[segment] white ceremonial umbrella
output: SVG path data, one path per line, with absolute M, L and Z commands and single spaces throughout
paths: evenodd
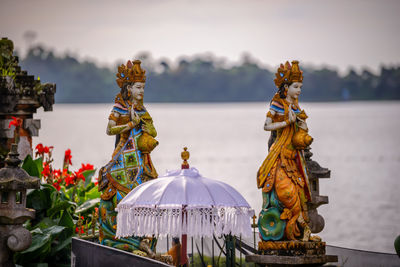
M 137 186 L 117 205 L 117 237 L 138 236 L 166 235 L 177 236 L 185 235 L 196 237 L 229 234 L 239 236 L 251 236 L 252 232 L 250 219 L 254 216 L 254 211 L 240 193 L 228 184 L 201 176 L 196 168 L 189 168 L 185 159 L 182 169 L 186 165 L 187 169 L 169 171 L 165 175 Z

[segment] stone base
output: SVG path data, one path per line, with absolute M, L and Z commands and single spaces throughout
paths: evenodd
M 325 248 L 326 242 L 314 242 L 292 241 L 260 241 L 258 244 L 258 248 L 259 254 L 264 255 L 290 256 L 303 256 L 308 255 L 306 256 L 317 255 L 325 255 Z
M 329 262 L 338 262 L 338 256 L 328 255 L 316 255 L 308 256 L 310 255 L 296 256 L 288 256 L 266 255 L 246 255 L 245 262 L 253 262 L 259 265 L 264 266 L 280 266 L 278 267 L 287 266 L 299 266 L 303 265 L 308 266 L 319 266 Z
M 326 242 L 305 242 L 295 240 L 297 241 L 260 241 L 258 244 L 258 255 L 246 255 L 246 262 L 253 262 L 263 266 L 283 266 L 310 265 L 319 266 L 329 262 L 338 262 L 338 256 L 329 255 L 325 255 L 325 250 Z

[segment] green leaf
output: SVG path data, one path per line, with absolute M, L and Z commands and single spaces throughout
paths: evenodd
M 65 229 L 58 237 L 59 242 L 62 242 L 59 240 L 65 240 L 73 236 L 75 228 L 75 225 L 70 214 L 66 212 L 67 213 L 64 213 L 62 218 L 59 223 L 59 225 L 67 226 L 66 227 Z M 61 247 L 60 249 L 62 249 Z
M 31 234 L 43 234 L 42 230 L 39 228 L 37 228 L 33 230 L 32 229 Z
M 52 255 L 56 254 L 59 251 L 68 246 L 71 246 L 72 241 L 72 237 L 73 236 L 69 237 L 63 240 L 54 247 L 52 251 Z
M 96 206 L 100 202 L 100 198 L 95 198 L 97 199 L 92 199 L 85 202 L 81 205 L 75 210 L 75 214 L 83 213 L 84 212 L 91 208 Z
M 28 154 L 25 158 L 23 162 L 22 167 L 30 176 L 32 176 L 36 177 L 41 178 L 41 173 L 38 168 L 37 165 L 30 155 Z
M 52 191 L 50 195 L 50 196 L 52 203 L 54 203 L 58 202 L 60 196 L 58 192 L 59 191 Z
M 55 226 L 52 226 L 48 228 L 42 229 L 44 235 L 45 234 L 50 234 L 52 236 L 52 240 L 53 239 L 65 229 L 67 227 L 57 225 L 53 225 Z
M 36 159 L 35 158 L 34 162 L 36 165 L 38 171 L 40 175 L 41 175 L 41 174 L 43 170 L 43 159 L 44 158 L 40 157 Z
M 80 198 L 84 198 L 85 196 L 85 190 L 78 190 L 80 189 L 77 190 L 77 194 Z
M 48 263 L 29 263 L 29 267 L 48 267 L 49 266 Z
M 59 221 L 58 225 L 67 227 L 73 229 L 75 225 L 73 221 L 72 217 L 70 213 L 66 211 L 64 211 Z
M 49 234 L 36 234 L 32 236 L 32 243 L 30 247 L 26 250 L 21 252 L 21 254 L 27 254 L 27 253 L 35 251 L 37 254 L 41 254 L 40 250 L 48 243 L 51 243 L 51 235 Z
M 52 240 L 51 242 L 47 242 L 41 249 L 39 256 L 39 262 L 44 262 L 47 257 L 50 253 L 51 252 L 51 248 Z
M 56 222 L 50 218 L 48 217 L 44 217 L 35 227 L 42 229 L 43 229 L 56 225 Z
M 57 254 L 58 256 L 58 252 L 71 245 L 71 239 L 73 235 L 74 231 L 74 226 L 75 226 L 72 218 L 70 214 L 66 211 L 64 211 L 61 218 L 60 217 L 59 226 L 64 228 L 60 234 L 58 235 L 56 240 L 54 240 L 50 254 L 50 255 L 54 255 Z
M 70 188 L 66 188 L 66 196 L 71 200 L 72 200 L 73 192 L 74 188 L 72 187 L 68 187 Z
M 52 192 L 54 191 L 58 192 L 57 191 L 54 187 L 54 186 L 51 185 L 46 183 L 42 183 L 44 184 L 41 184 L 41 189 L 46 189 Z
M 85 182 L 84 186 L 85 188 L 91 183 L 92 177 L 95 174 L 96 170 L 96 169 L 92 170 L 87 170 L 82 172 L 82 174 L 85 178 Z
M 64 200 L 66 201 L 61 201 L 57 203 L 51 208 L 47 211 L 47 215 L 50 217 L 52 217 L 56 214 L 60 212 L 60 211 L 67 210 L 71 207 L 76 207 L 76 203 L 69 201 Z
M 43 229 L 42 230 L 43 234 L 34 234 L 32 238 L 32 244 L 30 248 L 20 254 L 25 254 L 23 257 L 23 261 L 34 259 L 37 260 L 42 261 L 50 254 L 54 254 L 51 244 L 57 237 L 62 235 L 65 231 L 70 229 L 63 226 L 56 225 Z M 36 230 L 31 232 L 40 232 Z M 68 235 L 69 238 L 72 235 Z M 64 240 L 66 239 L 61 239 Z
M 87 192 L 91 190 L 92 188 L 96 187 L 94 183 L 92 182 L 88 184 L 89 185 L 85 187 L 85 191 Z
M 90 191 L 87 192 L 85 196 L 87 200 L 88 199 L 91 199 L 100 198 L 101 193 L 99 192 L 97 187 L 93 187 Z
M 50 195 L 48 191 L 42 190 L 38 189 L 40 190 L 35 190 L 30 192 L 27 196 L 27 206 L 28 208 L 32 208 L 36 210 L 42 210 L 47 209 L 51 207 L 51 200 Z

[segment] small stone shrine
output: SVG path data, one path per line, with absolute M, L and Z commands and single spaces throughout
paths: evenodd
M 310 227 L 312 233 L 318 233 L 322 231 L 325 225 L 325 222 L 322 216 L 318 214 L 317 208 L 321 205 L 329 203 L 328 196 L 323 196 L 319 195 L 319 178 L 330 178 L 330 169 L 321 167 L 317 162 L 311 159 L 313 154 L 310 147 L 307 147 L 304 151 L 310 185 L 311 193 L 312 197 L 312 201 L 308 203 L 308 214 L 310 218 Z
M 35 210 L 26 208 L 26 195 L 27 189 L 37 189 L 40 185 L 40 181 L 38 178 L 29 176 L 26 171 L 19 167 L 21 160 L 18 158 L 17 145 L 12 143 L 12 148 L 5 161 L 6 167 L 0 169 L 0 266 L 15 266 L 13 262 L 13 253 L 27 249 L 31 244 L 32 240 L 31 233 L 22 226 L 25 221 L 35 217 Z
M 0 167 L 4 167 L 4 160 L 14 141 L 14 127 L 9 128 L 9 124 L 13 117 L 17 117 L 23 120 L 23 124 L 20 128 L 19 135 L 18 151 L 20 159 L 24 159 L 27 155 L 32 153 L 32 136 L 38 136 L 38 131 L 40 128 L 40 120 L 32 118 L 38 108 L 43 107 L 45 111 L 51 111 L 54 103 L 54 95 L 56 91 L 56 85 L 48 83 L 42 84 L 39 79 L 36 80 L 33 75 L 28 75 L 26 71 L 22 71 L 18 63 L 18 57 L 13 56 L 14 43 L 5 37 L 0 40 Z

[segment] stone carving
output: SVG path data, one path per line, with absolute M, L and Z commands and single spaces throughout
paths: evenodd
M 33 119 L 33 115 L 39 107 L 43 107 L 45 111 L 51 111 L 54 103 L 54 95 L 56 91 L 56 85 L 49 83 L 41 84 L 40 80 L 35 80 L 33 75 L 28 75 L 26 71 L 22 71 L 18 63 L 18 57 L 13 56 L 13 52 L 14 46 L 12 41 L 5 38 L 0 39 L 0 167 L 4 166 L 4 160 L 7 153 L 11 149 L 11 144 L 15 141 L 13 138 L 13 129 L 8 129 L 8 124 L 13 116 L 24 120 L 24 124 L 20 130 L 21 141 L 26 141 L 19 145 L 19 149 L 32 153 L 32 136 L 37 136 L 41 121 Z M 27 152 L 20 155 L 21 159 L 26 156 Z M 26 139 L 23 138 L 25 135 Z
M 13 143 L 12 148 L 5 161 L 6 167 L 0 169 L 0 266 L 14 266 L 13 259 L 13 253 L 27 249 L 31 243 L 31 233 L 21 226 L 26 220 L 35 218 L 35 211 L 31 209 L 26 209 L 26 193 L 27 189 L 36 189 L 40 187 L 40 182 L 38 178 L 29 176 L 25 171 L 18 166 L 22 161 L 18 158 L 17 145 Z
M 328 196 L 321 196 L 319 193 L 319 178 L 330 178 L 330 170 L 326 168 L 321 167 L 317 162 L 311 159 L 313 154 L 310 147 L 309 147 L 304 150 L 304 152 L 310 185 L 312 200 L 307 203 L 308 207 L 308 214 L 310 219 L 310 223 L 309 223 L 312 233 L 318 233 L 322 231 L 325 225 L 324 218 L 318 213 L 317 208 L 321 205 L 329 203 Z

